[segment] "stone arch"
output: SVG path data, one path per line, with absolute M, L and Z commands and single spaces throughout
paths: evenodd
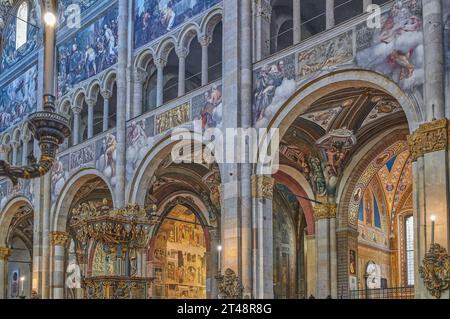
M 19 127 L 15 128 L 12 134 L 12 142 L 20 142 L 21 136 L 21 129 L 22 128 Z
M 99 80 L 98 79 L 94 79 L 93 81 L 88 84 L 86 91 L 86 98 L 90 100 L 97 101 L 99 93 L 101 92 L 101 85 Z
M 172 50 L 176 48 L 177 40 L 172 36 L 171 36 L 161 41 L 161 42 L 159 46 L 157 47 L 156 54 L 157 59 L 162 59 L 162 60 L 167 62 L 169 55 Z
M 415 96 L 406 93 L 394 82 L 385 76 L 373 71 L 358 69 L 343 69 L 320 77 L 303 85 L 282 105 L 278 109 L 274 115 L 269 120 L 267 126 L 268 130 L 273 129 L 279 129 L 279 134 L 280 138 L 284 135 L 297 117 L 306 113 L 311 105 L 316 101 L 327 94 L 332 90 L 337 90 L 350 87 L 364 87 L 375 88 L 392 96 L 398 101 L 406 115 L 408 123 L 409 132 L 414 132 L 424 120 L 419 104 Z M 259 163 L 255 168 L 257 174 L 267 173 Z M 262 158 L 260 162 L 265 162 L 266 158 Z
M 213 32 L 213 31 L 218 24 L 223 20 L 223 9 L 221 8 L 217 8 L 208 13 L 204 18 L 200 26 L 201 32 L 203 34 L 208 36 L 212 36 Z
M 66 231 L 67 224 L 67 220 L 69 216 L 69 209 L 76 194 L 87 181 L 93 178 L 100 178 L 108 188 L 112 198 L 115 207 L 115 195 L 113 190 L 105 177 L 97 170 L 93 168 L 83 168 L 71 176 L 66 183 L 53 207 L 53 215 L 51 221 L 51 231 Z
M 15 214 L 19 208 L 25 205 L 30 206 L 28 207 L 33 207 L 32 203 L 25 197 L 21 196 L 16 196 L 11 199 L 7 202 L 2 210 L 2 214 L 0 216 L 0 247 L 7 245 L 7 240 L 8 230 L 13 219 Z
M 100 85 L 101 89 L 101 91 L 106 91 L 113 92 L 113 87 L 116 80 L 117 74 L 116 70 L 110 70 L 104 75 Z
M 78 107 L 81 109 L 86 98 L 86 92 L 84 88 L 79 88 L 74 92 L 71 105 L 73 106 L 71 107 Z
M 151 49 L 146 49 L 142 51 L 135 57 L 134 64 L 134 68 L 136 69 L 140 68 L 143 69 L 147 69 L 148 65 L 153 61 L 154 61 L 155 54 L 153 50 L 150 48 Z
M 177 44 L 178 43 L 177 47 L 185 48 L 189 49 L 190 45 L 192 41 L 195 37 L 200 35 L 200 29 L 198 25 L 194 23 L 188 23 L 183 29 L 178 38 Z
M 70 98 L 66 96 L 60 101 L 58 109 L 58 112 L 63 114 L 65 115 L 69 115 L 69 113 L 71 106 L 71 102 Z

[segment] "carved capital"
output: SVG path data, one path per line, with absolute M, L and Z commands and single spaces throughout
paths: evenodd
M 11 254 L 11 250 L 9 248 L 1 247 L 0 248 L 0 260 L 2 260 L 6 261 L 10 255 Z
M 64 232 L 53 232 L 49 234 L 51 246 L 66 246 L 67 243 L 70 237 L 70 236 L 68 233 Z
M 323 219 L 329 219 L 336 218 L 337 214 L 337 205 L 335 204 L 331 204 L 328 203 L 324 204 L 318 204 L 314 207 L 313 212 L 314 210 L 314 219 L 317 221 Z
M 207 47 L 211 44 L 212 40 L 212 37 L 209 35 L 203 34 L 205 35 L 200 36 L 198 39 L 199 42 L 202 47 Z
M 112 92 L 108 90 L 103 90 L 105 91 L 101 91 L 101 94 L 104 99 L 110 99 L 112 96 Z
M 75 115 L 79 115 L 81 113 L 82 109 L 82 107 L 80 106 L 74 106 L 70 109 L 72 109 L 72 111 Z
M 9 144 L 1 144 L 0 147 L 0 153 L 7 154 L 9 154 L 12 148 L 11 147 Z
M 177 47 L 175 51 L 176 51 L 177 56 L 181 59 L 181 58 L 184 59 L 189 55 L 189 49 L 185 47 L 181 46 L 179 47 Z
M 96 104 L 96 100 L 91 98 L 87 98 L 86 101 L 86 105 L 87 103 L 88 107 L 92 107 L 93 108 Z
M 141 68 L 136 68 L 134 72 L 134 79 L 136 83 L 142 84 L 146 80 L 148 76 L 148 72 Z
M 157 68 L 160 69 L 164 68 L 167 64 L 167 60 L 160 58 L 158 58 L 154 60 L 154 63 Z
M 421 157 L 425 154 L 449 149 L 449 136 L 450 132 L 449 121 L 446 119 L 439 120 L 423 124 L 412 134 L 408 138 L 408 142 L 411 154 L 414 161 Z
M 274 179 L 268 176 L 260 175 L 255 175 L 253 176 L 252 177 L 252 196 L 257 199 L 267 199 L 271 200 L 273 199 L 273 195 Z

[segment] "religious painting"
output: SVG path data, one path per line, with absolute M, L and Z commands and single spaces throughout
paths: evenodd
M 116 164 L 117 154 L 116 150 L 117 146 L 117 142 L 115 134 L 108 133 L 104 139 L 97 141 L 96 150 L 96 168 L 111 182 L 111 186 L 115 186 L 116 182 Z
M 268 63 L 254 72 L 253 103 L 253 110 L 255 126 L 258 128 L 263 128 L 268 126 L 270 119 L 274 116 L 281 104 L 289 98 L 296 91 L 295 72 L 295 68 L 294 55 L 290 55 L 282 59 Z
M 382 28 L 369 28 L 366 22 L 359 24 L 356 29 L 357 37 L 357 65 L 364 68 L 369 68 L 390 77 L 402 87 L 405 91 L 412 91 L 417 87 L 423 86 L 424 78 L 424 58 L 422 24 L 422 14 L 421 1 L 413 0 L 397 0 L 394 4 L 390 11 L 382 15 Z
M 118 8 L 114 7 L 106 12 L 104 16 L 70 39 L 62 44 L 58 48 L 58 96 L 60 97 L 72 89 L 76 84 L 97 74 L 117 63 L 118 55 Z
M 37 67 L 35 66 L 25 72 L 8 84 L 0 89 L 0 133 L 23 121 L 27 115 L 36 111 L 37 101 Z
M 83 13 L 84 12 L 96 3 L 100 1 L 97 0 L 59 0 L 58 3 L 58 17 L 59 25 L 63 27 L 66 23 L 69 16 L 74 13 L 74 11 L 73 7 L 77 5 L 77 12 Z
M 180 126 L 189 122 L 191 118 L 191 105 L 189 101 L 184 104 L 156 116 L 156 135 Z
M 78 169 L 87 164 L 94 162 L 95 158 L 95 144 L 91 144 L 86 146 L 80 149 L 75 151 L 70 154 L 70 170 L 74 170 Z
M 364 200 L 363 204 L 364 210 L 365 222 L 366 224 L 371 226 L 373 222 L 373 196 L 371 191 L 366 191 L 364 195 Z
M 349 253 L 349 271 L 350 275 L 356 275 L 356 264 L 357 266 L 356 258 L 356 254 L 355 250 L 350 250 Z
M 184 22 L 189 19 L 212 7 L 222 0 L 134 0 L 134 47 L 138 48 L 145 44 L 150 42 L 171 31 Z
M 337 108 L 332 108 L 327 110 L 321 111 L 316 112 L 304 115 L 302 118 L 306 119 L 313 122 L 321 127 L 322 127 L 326 132 L 336 117 L 340 112 L 343 109 L 340 107 L 335 107 Z
M 13 270 L 11 274 L 10 290 L 10 294 L 11 298 L 18 298 L 19 296 L 19 278 L 20 278 L 19 274 L 19 270 Z
M 60 194 L 65 184 L 69 177 L 69 154 L 64 156 L 56 159 L 51 171 L 51 182 L 52 198 L 52 202 L 56 200 Z
M 132 121 L 130 126 L 127 129 L 127 148 L 126 153 L 127 163 L 126 172 L 127 176 L 127 180 L 131 180 L 131 179 L 139 164 L 148 152 L 153 144 L 153 117 L 152 117 L 139 121 Z
M 364 121 L 361 127 L 373 122 L 381 118 L 385 117 L 394 113 L 401 112 L 403 111 L 401 107 L 398 102 L 389 98 L 381 96 L 375 96 L 371 98 L 371 102 L 375 104 L 375 107 L 371 111 Z
M 338 36 L 337 37 L 298 54 L 298 61 L 299 65 L 298 74 L 299 79 L 303 78 L 307 76 L 318 75 L 318 73 L 326 72 L 330 72 L 334 70 L 336 65 L 351 61 L 353 57 L 353 41 L 352 32 L 350 31 Z
M 195 120 L 201 121 L 203 130 L 207 129 L 212 128 L 220 127 L 222 122 L 222 86 L 214 85 L 212 88 L 202 94 L 197 96 L 192 99 L 192 104 L 194 119 Z
M 40 43 L 39 28 L 39 24 L 37 14 L 34 3 L 34 1 L 28 1 L 27 13 L 27 17 L 28 24 L 26 24 L 26 42 L 18 48 L 16 45 L 17 17 L 17 12 L 12 12 L 8 14 L 12 8 L 2 2 L 1 7 L 5 5 L 4 11 L 0 13 L 2 15 L 0 18 L 6 27 L 2 35 L 0 32 L 0 37 L 3 35 L 4 42 L 1 47 L 0 72 L 11 67 L 27 55 L 34 51 Z M 1 23 L 0 28 L 1 30 Z

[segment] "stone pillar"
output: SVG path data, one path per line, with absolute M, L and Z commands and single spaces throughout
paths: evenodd
M 207 277 L 210 281 L 209 287 L 209 291 L 207 291 L 207 295 L 208 299 L 217 299 L 218 297 L 217 282 L 214 278 L 219 274 L 220 268 L 219 263 L 219 253 L 218 248 L 220 244 L 220 230 L 217 228 L 213 228 L 209 230 L 210 238 L 210 250 L 208 253 L 208 258 L 209 262 L 208 263 L 209 267 L 207 270 Z
M 15 165 L 19 165 L 18 161 L 17 163 L 18 147 L 21 145 L 17 142 L 13 142 L 12 145 L 12 164 Z
M 22 139 L 23 144 L 22 153 L 22 157 L 21 162 L 23 166 L 26 166 L 28 163 L 28 144 L 30 141 L 30 137 L 28 136 L 24 136 Z
M 133 89 L 134 87 L 133 102 L 132 117 L 134 118 L 139 116 L 143 114 L 143 88 L 146 78 L 147 80 L 148 74 L 145 70 L 141 68 L 137 68 L 134 73 L 133 80 L 134 78 Z
M 155 61 L 155 65 L 157 69 L 157 107 L 163 105 L 164 101 L 164 69 L 167 63 L 168 62 L 163 59 L 156 59 Z
M 203 35 L 199 37 L 199 42 L 202 48 L 202 86 L 206 86 L 209 82 L 209 49 L 208 51 L 209 45 L 210 45 L 212 40 L 210 36 L 208 35 Z
M 10 256 L 11 250 L 7 248 L 3 247 L 0 247 L 0 299 L 6 299 L 6 290 L 8 282 L 7 279 L 7 265 L 8 257 Z
M 104 100 L 103 111 L 103 132 L 105 132 L 109 130 L 109 105 L 112 94 L 110 91 L 106 90 L 101 92 L 102 96 Z
M 306 295 L 307 299 L 310 295 L 316 296 L 316 289 L 317 285 L 316 280 L 316 240 L 315 235 L 307 235 L 306 238 Z
M 117 76 L 117 121 L 116 126 L 117 130 L 117 148 L 116 171 L 116 183 L 115 188 L 116 198 L 116 203 L 117 207 L 121 208 L 125 206 L 125 185 L 126 149 L 126 113 L 127 91 L 127 59 L 128 35 L 127 31 L 128 25 L 128 0 L 119 0 L 118 29 L 118 53 Z
M 274 179 L 267 176 L 252 176 L 252 183 L 253 211 L 253 230 L 254 236 L 253 257 L 254 261 L 253 266 L 254 269 L 253 290 L 254 297 L 260 299 L 274 299 L 273 278 L 274 270 L 273 259 L 273 195 Z
M 94 109 L 96 102 L 95 100 L 91 99 L 87 99 L 86 102 L 88 106 L 88 131 L 87 138 L 90 139 L 93 137 L 94 133 Z
M 40 213 L 42 225 L 42 261 L 41 265 L 42 273 L 42 285 L 41 294 L 43 299 L 49 298 L 50 290 L 50 278 L 51 274 L 50 267 L 50 252 L 51 248 L 49 238 L 50 224 L 51 202 L 51 174 L 48 174 L 41 178 L 43 187 L 40 193 L 42 197 L 42 205 L 40 208 Z
M 327 30 L 333 28 L 335 25 L 334 9 L 335 5 L 334 4 L 334 0 L 326 0 L 326 28 Z
M 0 160 L 8 161 L 9 154 L 11 150 L 11 146 L 9 145 L 1 144 L 0 147 Z
M 301 42 L 301 8 L 300 4 L 301 0 L 293 0 L 293 37 L 294 35 L 293 44 L 295 45 Z
M 269 0 L 256 0 L 256 21 L 255 25 L 256 39 L 255 47 L 256 55 L 256 60 L 258 61 L 264 58 L 270 54 L 270 29 L 271 22 L 272 8 Z
M 74 107 L 72 108 L 73 116 L 73 133 L 72 131 L 73 139 L 73 144 L 74 146 L 78 144 L 79 143 L 80 133 L 79 134 L 80 126 L 80 119 L 81 107 Z
M 176 53 L 179 59 L 179 63 L 178 88 L 178 96 L 180 97 L 184 95 L 185 94 L 186 78 L 186 59 L 189 53 L 189 49 L 184 47 L 180 47 L 176 49 Z
M 336 283 L 332 284 L 332 280 L 336 280 L 333 274 L 336 270 L 332 270 L 333 259 L 332 256 L 332 245 L 336 246 L 335 229 L 333 232 L 333 226 L 335 225 L 336 213 L 336 205 L 334 204 L 322 203 L 324 204 L 316 204 L 314 211 L 316 235 L 316 265 L 317 269 L 316 282 L 317 286 L 316 291 L 316 298 L 320 299 L 324 299 L 329 296 L 333 296 L 333 287 Z
M 65 279 L 65 249 L 67 244 L 70 237 L 68 233 L 62 232 L 53 232 L 49 234 L 50 242 L 53 248 L 53 270 L 52 274 L 53 278 L 52 286 L 53 294 L 53 299 L 64 299 Z

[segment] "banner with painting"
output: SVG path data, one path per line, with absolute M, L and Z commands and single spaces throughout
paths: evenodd
M 134 28 L 135 40 L 134 47 L 138 48 L 151 41 L 156 39 L 172 30 L 187 20 L 212 7 L 222 0 L 134 0 Z
M 105 15 L 69 40 L 62 44 L 58 48 L 58 96 L 60 97 L 72 89 L 76 84 L 97 74 L 117 63 L 118 55 L 118 9 L 116 5 L 114 8 L 108 10 Z

